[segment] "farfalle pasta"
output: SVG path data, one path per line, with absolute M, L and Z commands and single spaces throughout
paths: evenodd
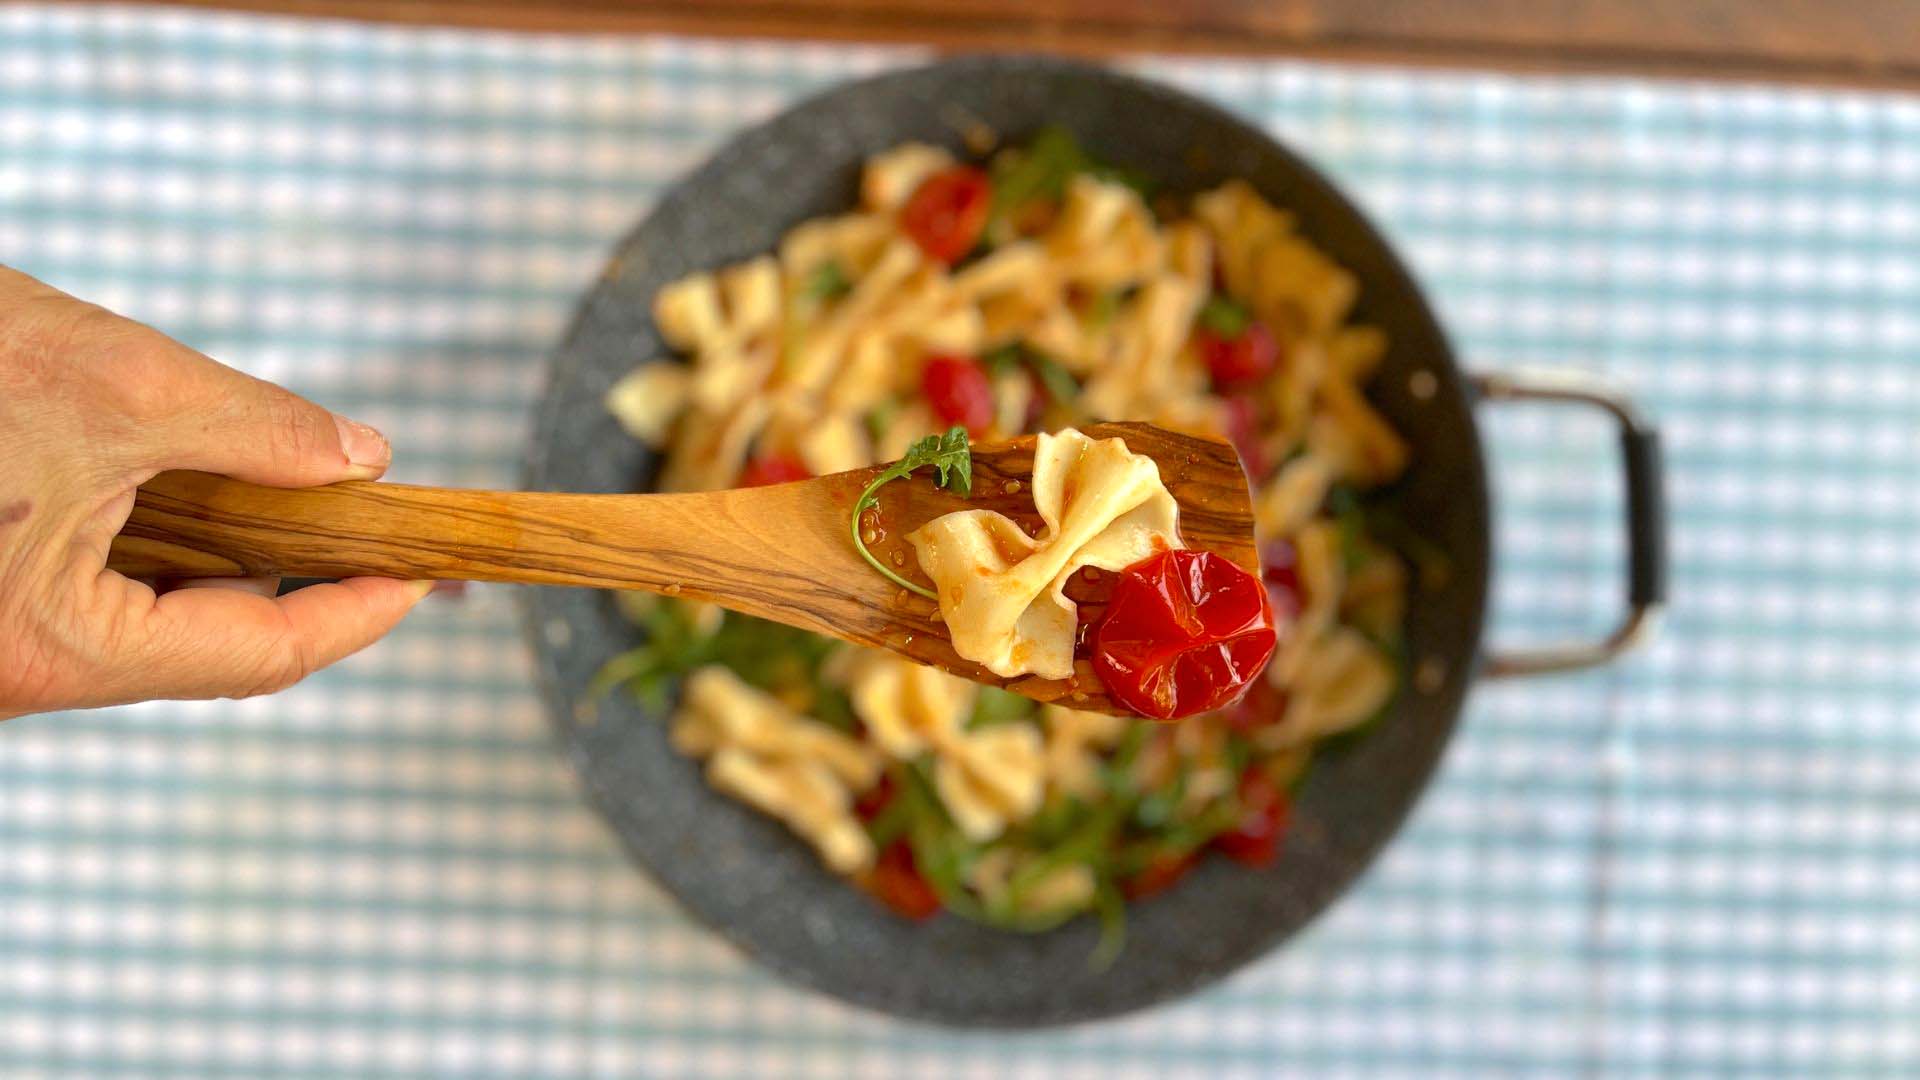
M 671 712 L 674 745 L 702 761 L 714 786 L 782 820 L 830 866 L 915 918 L 937 908 L 1014 930 L 1041 930 L 1081 911 L 1166 887 L 1207 848 L 1257 866 L 1274 858 L 1286 798 L 1323 738 L 1369 722 L 1399 690 L 1399 623 L 1412 577 L 1364 493 L 1392 482 L 1408 465 L 1408 446 L 1364 393 L 1392 343 L 1350 315 L 1365 283 L 1310 241 L 1294 215 L 1239 179 L 1193 194 L 1159 191 L 1092 159 L 1063 132 L 1049 130 L 980 162 L 933 142 L 900 145 L 866 161 L 853 207 L 792 227 L 773 252 L 689 276 L 660 290 L 652 314 L 672 358 L 651 358 L 608 391 L 607 406 L 628 434 L 662 451 L 661 489 L 713 489 L 856 469 L 900 458 L 921 437 L 962 424 L 976 440 L 1040 431 L 1032 490 L 1039 529 L 978 509 L 924 523 L 907 541 L 933 589 L 957 650 L 1002 676 L 1066 677 L 1075 665 L 1077 611 L 1064 586 L 1077 569 L 1118 572 L 1180 545 L 1177 510 L 1151 461 L 1076 430 L 1099 420 L 1137 420 L 1234 441 L 1249 472 L 1267 589 L 1281 631 L 1274 659 L 1245 702 L 1168 727 L 1047 705 L 796 630 L 674 601 L 627 605 L 649 640 L 614 669 L 635 692 Z
M 1037 438 L 1031 490 L 1046 531 L 1032 539 L 1011 519 L 987 510 L 962 511 L 941 517 L 907 534 L 922 567 L 932 582 L 956 652 L 1004 678 L 1028 674 L 1059 680 L 1072 675 L 1077 608 L 1063 593 L 1067 578 L 1083 567 L 1120 571 L 1158 550 L 1180 547 L 1177 504 L 1161 483 L 1154 460 L 1131 452 L 1121 439 L 1093 440 L 1073 429 Z
M 745 683 L 725 667 L 710 665 L 692 672 L 685 684 L 682 703 L 673 723 L 672 742 L 679 751 L 708 760 L 708 777 L 715 786 L 779 818 L 814 845 L 830 868 L 846 874 L 870 866 L 874 855 L 869 838 L 852 813 L 853 795 L 874 786 L 880 773 L 880 758 L 865 744 L 788 709 L 779 700 Z

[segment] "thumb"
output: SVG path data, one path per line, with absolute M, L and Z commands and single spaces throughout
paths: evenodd
M 373 428 L 333 413 L 285 389 L 189 352 L 185 360 L 197 392 L 189 396 L 204 406 L 180 411 L 154 433 L 160 444 L 152 447 L 156 467 L 211 472 L 269 486 L 302 487 L 353 479 L 375 479 L 384 473 L 392 457 L 387 439 Z
M 243 590 L 202 588 L 177 590 L 157 597 L 120 642 L 124 655 L 110 659 L 108 670 L 137 675 L 138 685 L 114 688 L 116 698 L 179 698 L 246 697 L 275 692 L 366 647 L 392 629 L 431 588 L 431 581 L 405 582 L 376 578 L 359 578 L 305 587 L 276 599 Z

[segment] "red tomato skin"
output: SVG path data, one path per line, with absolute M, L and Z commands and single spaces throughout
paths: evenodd
M 964 425 L 972 437 L 984 434 L 993 422 L 995 407 L 992 385 L 985 371 L 972 359 L 934 354 L 928 358 L 922 372 L 922 393 L 942 425 Z
M 1167 721 L 1227 706 L 1240 698 L 1264 669 L 1278 644 L 1270 604 L 1264 584 L 1232 561 L 1210 552 L 1178 548 L 1158 553 L 1120 572 L 1107 608 L 1091 635 L 1091 665 L 1116 701 L 1138 714 Z
M 902 208 L 900 218 L 901 227 L 929 259 L 951 265 L 974 248 L 986 223 L 992 199 L 990 178 L 982 170 L 967 166 L 956 166 L 933 174 L 921 183 Z
M 1269 465 L 1260 438 L 1256 403 L 1251 396 L 1236 395 L 1225 399 L 1225 432 L 1240 457 L 1244 472 L 1256 483 L 1267 475 Z
M 1239 790 L 1241 817 L 1232 828 L 1214 837 L 1213 846 L 1229 858 L 1251 867 L 1269 866 L 1276 860 L 1290 813 L 1290 802 L 1257 765 L 1251 765 L 1243 774 Z
M 1120 883 L 1120 889 L 1126 900 L 1133 901 L 1143 899 L 1164 892 L 1183 878 L 1197 863 L 1197 854 L 1172 855 L 1163 853 L 1154 857 L 1145 868 Z
M 739 487 L 757 487 L 808 479 L 812 474 L 798 458 L 784 454 L 766 454 L 755 458 L 749 462 L 739 481 Z
M 911 849 L 905 840 L 896 840 L 881 852 L 868 878 L 868 890 L 884 905 L 897 914 L 916 921 L 928 919 L 939 912 L 941 905 L 937 894 L 915 866 Z
M 1276 724 L 1284 715 L 1288 700 L 1286 692 L 1275 688 L 1267 679 L 1259 678 L 1254 680 L 1246 694 L 1222 713 L 1229 728 L 1243 735 L 1249 735 Z
M 864 822 L 870 822 L 886 809 L 896 795 L 896 788 L 891 774 L 882 773 L 877 783 L 855 799 L 854 810 L 857 817 Z
M 1243 386 L 1256 382 L 1273 371 L 1279 360 L 1278 344 L 1271 332 L 1261 321 L 1249 321 L 1238 337 L 1224 338 L 1209 330 L 1201 329 L 1196 334 L 1196 344 L 1217 388 L 1226 389 Z
M 1289 540 L 1277 539 L 1262 545 L 1260 552 L 1263 579 L 1277 624 L 1290 624 L 1304 607 L 1304 589 L 1298 573 L 1297 550 Z

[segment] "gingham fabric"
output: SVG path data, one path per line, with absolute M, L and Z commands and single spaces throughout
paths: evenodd
M 1435 788 L 1359 889 L 1282 951 L 1202 996 L 1117 1022 L 1037 1035 L 954 1034 L 865 1014 L 778 983 L 687 920 L 626 861 L 552 749 L 507 591 L 476 588 L 464 603 L 431 603 L 385 644 L 270 701 L 140 707 L 18 720 L 0 727 L 0 1075 L 15 1079 L 116 1077 L 1031 1077 L 1920 1075 L 1920 235 L 1920 100 L 1864 93 L 1180 59 L 1140 65 L 1257 118 L 1333 172 L 1408 251 L 1473 367 L 1564 366 L 1605 373 L 1636 390 L 1669 438 L 1676 604 L 1657 646 L 1603 673 L 1481 688 Z M 545 355 L 610 244 L 667 184 L 740 127 L 829 82 L 913 58 L 899 51 L 664 39 L 518 36 L 136 10 L 17 7 L 0 10 L 0 258 L 390 432 L 399 480 L 512 485 Z M 1558 409 L 1488 409 L 1499 482 L 1497 645 L 1600 631 L 1614 615 L 1621 561 L 1615 452 L 1600 420 Z

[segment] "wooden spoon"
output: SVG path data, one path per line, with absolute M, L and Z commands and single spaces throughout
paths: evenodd
M 140 488 L 129 520 L 111 547 L 109 569 L 146 578 L 382 576 L 405 579 L 480 580 L 641 590 L 702 601 L 856 643 L 885 648 L 967 678 L 1082 709 L 1123 713 L 1081 659 L 1071 680 L 1004 679 L 955 655 L 935 603 L 889 582 L 860 559 L 849 538 L 850 508 L 878 469 L 866 469 L 773 486 L 698 493 L 613 495 L 475 491 L 359 481 L 305 489 L 268 488 L 203 473 L 166 472 Z M 1090 438 L 1122 437 L 1132 451 L 1155 458 L 1167 488 L 1180 504 L 1182 537 L 1189 546 L 1213 550 L 1258 573 L 1247 484 L 1231 445 L 1140 424 L 1114 423 L 1084 428 Z M 973 446 L 973 493 L 969 499 L 933 486 L 930 469 L 879 488 L 881 536 L 868 547 L 905 577 L 925 583 L 905 533 L 944 513 L 971 508 L 996 509 L 1036 534 L 1040 528 L 1030 491 L 1034 438 Z M 1095 615 L 1108 590 L 1096 571 L 1075 576 L 1068 594 Z

